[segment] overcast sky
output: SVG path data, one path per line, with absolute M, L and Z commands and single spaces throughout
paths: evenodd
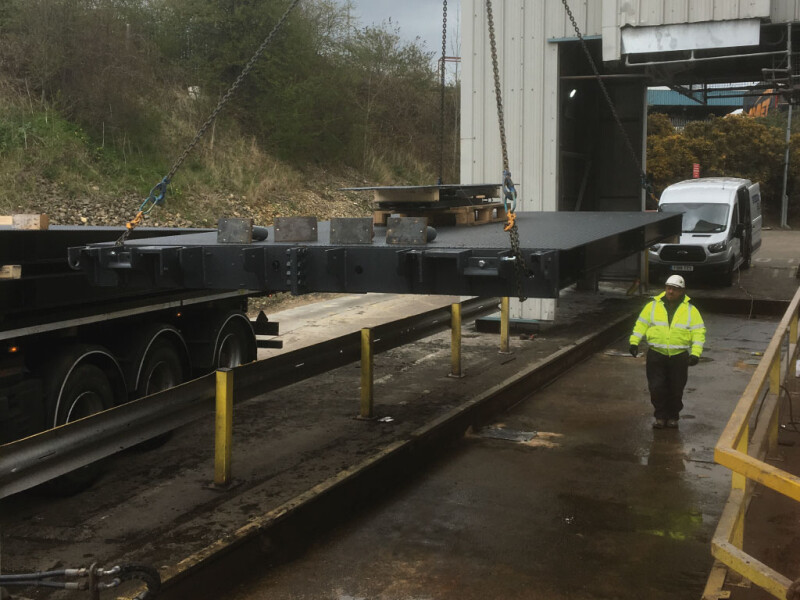
M 442 32 L 442 0 L 354 0 L 355 10 L 363 25 L 379 24 L 389 19 L 400 28 L 400 33 L 406 40 L 412 40 L 418 36 L 425 42 L 426 50 L 434 52 L 437 56 L 441 56 Z M 460 27 L 460 0 L 448 0 L 448 11 L 447 54 L 451 55 L 458 46 L 452 43 Z

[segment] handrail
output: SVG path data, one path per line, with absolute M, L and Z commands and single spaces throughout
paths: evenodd
M 782 383 L 788 375 L 798 353 L 798 311 L 800 307 L 800 288 L 798 288 L 750 381 L 739 400 L 715 448 L 715 461 L 733 471 L 731 492 L 712 540 L 712 555 L 729 569 L 746 578 L 777 598 L 785 599 L 791 580 L 743 551 L 745 513 L 754 487 L 750 482 L 759 483 L 800 502 L 800 478 L 763 461 L 767 453 L 777 450 L 779 401 Z M 750 427 L 754 409 L 758 404 L 771 406 L 767 414 L 761 414 L 753 432 Z M 720 598 L 719 590 L 712 590 L 708 585 L 703 598 Z M 753 440 L 764 438 L 766 443 L 757 445 Z

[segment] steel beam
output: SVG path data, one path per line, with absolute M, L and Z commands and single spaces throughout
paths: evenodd
M 387 243 L 387 228 L 376 226 L 373 244 L 332 244 L 329 222 L 319 222 L 317 241 L 277 242 L 272 231 L 265 240 L 248 244 L 217 244 L 215 232 L 128 241 L 124 246 L 96 244 L 69 249 L 70 265 L 83 271 L 94 285 L 133 288 L 245 289 L 262 291 L 362 293 L 371 292 L 484 296 L 518 296 L 516 260 L 502 222 L 470 227 L 441 227 L 434 241 L 423 244 Z M 543 212 L 517 214 L 520 248 L 526 274 L 521 283 L 526 297 L 557 297 L 559 291 L 589 273 L 641 251 L 649 246 L 681 232 L 681 215 L 637 212 Z

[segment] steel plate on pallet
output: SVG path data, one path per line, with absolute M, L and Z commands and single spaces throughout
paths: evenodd
M 516 296 L 518 292 L 515 261 L 503 223 L 492 223 L 472 228 L 440 227 L 435 241 L 422 245 L 387 244 L 385 227 L 376 227 L 372 244 L 351 244 L 331 243 L 330 222 L 318 222 L 318 240 L 305 242 L 277 242 L 272 232 L 265 241 L 241 245 L 216 243 L 216 232 L 128 241 L 123 248 L 104 243 L 69 249 L 72 267 L 83 270 L 96 285 L 210 289 L 245 289 L 269 291 L 314 292 L 374 292 L 493 296 Z M 681 214 L 634 212 L 541 212 L 517 214 L 521 253 L 527 273 L 521 284 L 526 297 L 557 297 L 558 291 L 594 270 L 620 260 L 681 232 Z

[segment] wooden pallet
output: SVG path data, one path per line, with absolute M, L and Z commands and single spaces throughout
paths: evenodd
M 473 205 L 439 208 L 391 210 L 387 209 L 373 211 L 373 226 L 386 226 L 388 218 L 392 216 L 405 217 L 428 217 L 428 224 L 432 226 L 442 225 L 471 226 L 506 221 L 506 212 L 502 202 Z

